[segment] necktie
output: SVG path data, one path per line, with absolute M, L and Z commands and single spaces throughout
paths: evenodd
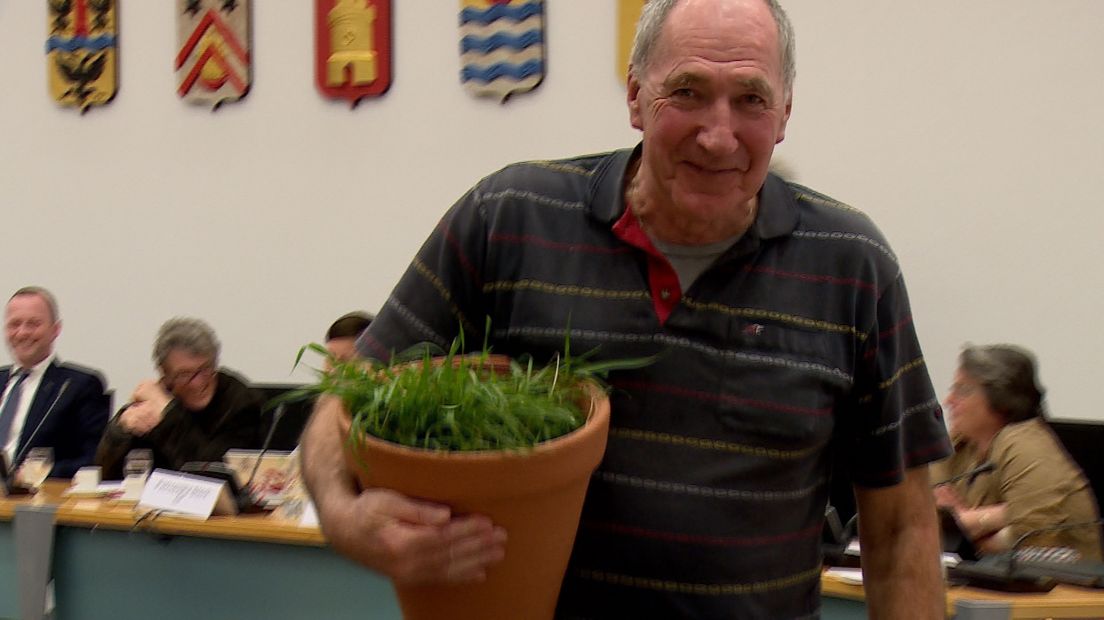
M 20 403 L 23 383 L 27 378 L 29 374 L 25 370 L 21 369 L 15 373 L 15 382 L 10 391 L 7 398 L 0 409 L 0 450 L 8 443 L 8 438 L 15 415 Z

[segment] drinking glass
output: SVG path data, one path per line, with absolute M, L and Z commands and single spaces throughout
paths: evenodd
M 25 483 L 34 488 L 38 489 L 50 474 L 54 463 L 53 450 L 48 447 L 37 447 L 31 449 L 24 460 L 21 469 L 21 477 Z
M 139 477 L 144 481 L 148 477 L 152 470 L 153 466 L 153 458 L 152 451 L 148 449 L 133 449 L 128 452 L 125 458 L 124 471 L 124 478 Z

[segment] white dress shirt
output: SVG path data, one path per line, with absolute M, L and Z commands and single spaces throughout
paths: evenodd
M 8 463 L 12 462 L 28 413 L 42 379 L 45 370 L 54 360 L 56 355 L 52 354 L 41 362 L 30 369 L 28 376 L 23 382 L 21 399 L 15 413 L 7 442 L 3 447 L 3 453 Z M 3 397 L 0 401 L 0 409 L 6 403 L 16 382 L 15 372 L 21 367 L 13 363 L 7 384 L 4 388 Z

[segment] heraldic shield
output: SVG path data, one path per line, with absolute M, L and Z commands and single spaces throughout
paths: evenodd
M 646 0 L 618 0 L 617 17 L 617 45 L 616 74 L 623 85 L 627 79 L 630 57 L 637 23 Z
M 48 37 L 46 46 L 48 81 L 51 94 L 60 105 L 80 108 L 83 113 L 91 106 L 107 104 L 115 95 L 117 88 L 117 26 L 116 0 L 48 0 Z
M 223 103 L 237 101 L 246 95 L 251 84 L 251 0 L 176 0 L 178 50 L 175 62 L 177 93 L 184 100 L 199 105 L 210 105 L 214 110 Z
M 538 86 L 544 74 L 543 0 L 461 0 L 460 28 L 461 80 L 466 90 L 472 94 L 496 98 L 503 102 L 512 94 L 529 91 Z
M 315 72 L 317 88 L 325 97 L 336 99 L 347 99 L 354 107 L 361 98 L 380 96 L 388 90 L 392 81 L 391 0 L 315 0 L 315 33 L 316 53 Z

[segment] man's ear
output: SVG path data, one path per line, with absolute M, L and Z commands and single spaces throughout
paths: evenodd
M 631 126 L 638 130 L 642 130 L 642 116 L 640 106 L 641 104 L 640 99 L 641 89 L 640 84 L 636 77 L 632 66 L 630 65 L 627 80 L 627 103 L 629 111 L 630 121 Z
M 786 127 L 792 111 L 792 93 L 787 98 L 785 105 L 783 114 L 780 122 L 780 126 L 776 140 L 776 144 L 780 143 L 784 140 Z

